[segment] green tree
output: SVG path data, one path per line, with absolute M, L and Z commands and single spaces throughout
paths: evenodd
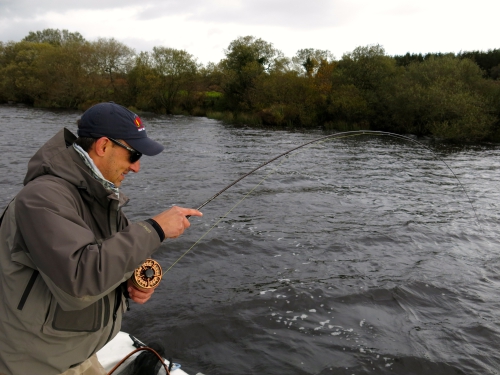
M 142 52 L 135 56 L 134 64 L 128 75 L 128 80 L 129 96 L 132 104 L 136 107 L 144 110 L 153 111 L 155 110 L 153 100 L 154 95 L 153 90 L 149 84 L 149 82 L 154 80 L 154 74 L 151 61 L 150 63 L 150 53 L 146 52 Z
M 87 95 L 96 91 L 95 87 L 89 88 L 88 73 L 83 67 L 82 63 L 86 54 L 81 52 L 87 49 L 87 44 L 69 43 L 62 46 L 56 46 L 46 43 L 35 43 L 22 41 L 17 43 L 12 42 L 5 45 L 0 58 L 0 91 L 6 99 L 44 107 L 76 108 L 89 99 Z
M 500 64 L 496 66 L 495 66 L 490 69 L 490 76 L 492 79 L 499 80 L 500 78 Z
M 100 90 L 96 87 L 94 78 L 85 68 L 83 62 L 87 60 L 89 55 L 89 42 L 83 43 L 69 43 L 59 47 L 54 48 L 39 56 L 37 63 L 37 69 L 36 74 L 38 78 L 43 84 L 44 89 L 43 93 L 37 100 L 36 105 L 46 107 L 77 108 L 84 106 L 85 108 L 85 103 L 94 103 L 100 99 L 96 94 Z
M 386 127 L 397 132 L 407 132 L 421 135 L 430 134 L 444 139 L 465 141 L 475 141 L 486 139 L 491 133 L 496 120 L 494 114 L 495 110 L 492 96 L 487 94 L 488 90 L 488 82 L 484 79 L 480 68 L 470 60 L 446 56 L 437 58 L 431 57 L 420 63 L 413 63 L 409 65 L 404 73 L 394 79 L 390 88 L 384 93 L 388 116 L 386 120 Z
M 362 90 L 376 90 L 381 86 L 396 73 L 396 65 L 394 59 L 386 55 L 383 47 L 379 45 L 368 45 L 370 46 L 358 47 L 348 54 L 344 54 L 342 58 L 339 62 L 337 72 L 340 73 L 347 82 L 353 84 L 358 88 Z
M 220 64 L 221 68 L 224 72 L 224 79 L 221 86 L 232 109 L 247 111 L 252 109 L 252 101 L 250 97 L 255 89 L 255 83 L 260 75 L 283 70 L 286 65 L 286 60 L 282 52 L 278 50 L 271 44 L 259 38 L 258 39 L 252 36 L 245 36 L 232 41 L 225 51 L 225 57 Z
M 46 43 L 19 42 L 19 43 L 10 42 L 4 46 L 1 60 L 0 73 L 0 90 L 8 100 L 33 104 L 42 97 L 46 88 L 44 82 L 39 78 L 40 63 L 39 65 L 40 57 L 51 53 L 55 47 Z
M 252 107 L 260 119 L 263 124 L 268 125 L 290 126 L 313 127 L 318 125 L 317 111 L 316 109 L 319 95 L 312 81 L 298 75 L 297 71 L 290 71 L 286 72 L 277 72 L 266 75 L 259 76 L 255 83 L 255 89 L 250 97 Z
M 120 92 L 125 92 L 127 67 L 131 58 L 131 50 L 113 40 L 105 40 L 101 39 L 94 43 L 77 41 L 54 44 L 42 42 L 34 42 L 22 41 L 17 43 L 11 42 L 3 46 L 0 61 L 0 91 L 6 99 L 46 107 L 56 107 L 71 108 L 84 107 L 103 100 L 112 100 L 123 102 L 125 98 Z
M 88 75 L 88 81 L 95 90 L 95 99 L 100 100 L 113 100 L 124 104 L 130 100 L 127 96 L 129 92 L 127 82 L 127 76 L 134 64 L 135 51 L 113 38 L 98 38 L 97 40 L 89 43 L 84 57 L 82 55 L 82 64 Z
M 306 49 L 301 49 L 297 51 L 296 55 L 292 58 L 292 62 L 294 69 L 303 74 L 309 77 L 311 77 L 316 74 L 322 61 L 330 63 L 334 60 L 334 56 L 330 51 L 310 48 Z
M 82 43 L 86 41 L 81 34 L 77 32 L 70 32 L 66 29 L 62 30 L 56 29 L 43 29 L 45 30 L 35 32 L 31 31 L 29 33 L 22 41 L 37 43 L 46 43 L 50 44 L 54 46 L 60 46 L 67 43 Z
M 195 58 L 190 54 L 184 50 L 180 50 L 164 47 L 154 47 L 152 53 L 141 53 L 136 60 L 136 64 L 132 73 L 134 90 L 139 93 L 138 98 L 141 103 L 152 109 L 170 114 L 180 106 L 179 99 L 182 96 L 186 97 L 190 95 L 199 66 Z
M 221 68 L 220 64 L 209 63 L 199 68 L 197 76 L 197 81 L 199 100 L 196 106 L 200 107 L 199 113 L 205 114 L 210 111 L 211 112 L 215 111 L 218 112 L 224 111 L 227 107 L 225 98 L 223 94 L 222 85 L 224 78 L 224 73 Z
M 483 51 L 476 51 L 462 52 L 457 55 L 461 58 L 466 58 L 470 59 L 476 63 L 490 78 L 497 79 L 500 77 L 500 49 L 491 49 L 485 52 Z
M 337 115 L 350 118 L 354 113 L 357 122 L 364 124 L 363 127 L 369 126 L 373 128 L 381 129 L 385 126 L 383 114 L 385 113 L 384 103 L 381 99 L 382 94 L 388 89 L 388 85 L 392 80 L 403 68 L 398 68 L 394 59 L 386 55 L 383 47 L 379 45 L 368 45 L 370 46 L 358 47 L 350 53 L 344 54 L 332 76 L 334 91 L 330 100 Z M 347 107 L 344 103 L 340 106 L 334 103 L 343 103 L 344 99 L 337 96 L 344 95 L 344 89 L 350 99 Z M 354 106 L 355 109 L 352 115 L 347 113 L 349 106 Z M 337 111 L 342 108 L 341 114 Z M 332 121 L 336 120 L 335 116 Z
M 394 56 L 395 61 L 396 59 L 396 64 L 399 66 L 407 66 L 411 63 L 416 62 L 422 62 L 424 61 L 424 57 L 421 53 L 417 54 L 410 54 L 409 52 L 404 55 L 398 55 Z

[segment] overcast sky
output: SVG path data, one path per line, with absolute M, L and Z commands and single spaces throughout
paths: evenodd
M 224 56 L 224 50 L 230 42 L 240 36 L 252 35 L 271 43 L 289 57 L 294 56 L 297 50 L 304 48 L 328 49 L 338 58 L 359 46 L 378 44 L 383 46 L 389 55 L 426 52 L 454 52 L 500 48 L 500 0 L 490 0 L 290 0 L 90 0 L 82 1 L 60 0 L 0 0 L 0 41 L 19 41 L 31 31 L 54 28 L 80 32 L 87 40 L 94 40 L 99 37 L 114 38 L 138 51 L 149 51 L 155 46 L 163 46 L 186 50 L 202 63 L 219 62 Z

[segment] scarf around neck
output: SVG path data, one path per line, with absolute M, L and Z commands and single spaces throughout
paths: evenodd
M 73 143 L 73 147 L 77 152 L 88 167 L 92 175 L 96 180 L 100 182 L 105 189 L 111 193 L 114 193 L 119 200 L 119 188 L 115 186 L 112 182 L 106 180 L 91 158 L 88 153 L 75 143 Z

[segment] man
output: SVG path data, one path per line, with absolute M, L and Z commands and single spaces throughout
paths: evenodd
M 139 303 L 145 303 L 154 291 L 144 292 L 134 287 L 130 280 L 133 271 L 158 248 L 164 239 L 178 237 L 190 225 L 186 216 L 202 216 L 196 209 L 174 207 L 147 220 L 131 224 L 120 209 L 128 200 L 119 189 L 128 172 L 139 172 L 141 154 L 152 156 L 162 152 L 163 146 L 147 137 L 145 129 L 139 117 L 125 108 L 111 102 L 95 105 L 84 113 L 78 123 L 78 139 L 64 128 L 38 150 L 29 162 L 23 188 L 4 211 L 0 227 L 0 374 L 7 375 L 106 374 L 96 359 L 95 353 L 114 337 L 120 329 L 122 317 L 129 298 Z

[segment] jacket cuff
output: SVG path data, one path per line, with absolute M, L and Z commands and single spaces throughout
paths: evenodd
M 144 221 L 148 223 L 156 230 L 156 231 L 160 239 L 160 242 L 163 242 L 165 238 L 165 235 L 163 230 L 161 227 L 155 220 L 151 219 L 148 219 Z

